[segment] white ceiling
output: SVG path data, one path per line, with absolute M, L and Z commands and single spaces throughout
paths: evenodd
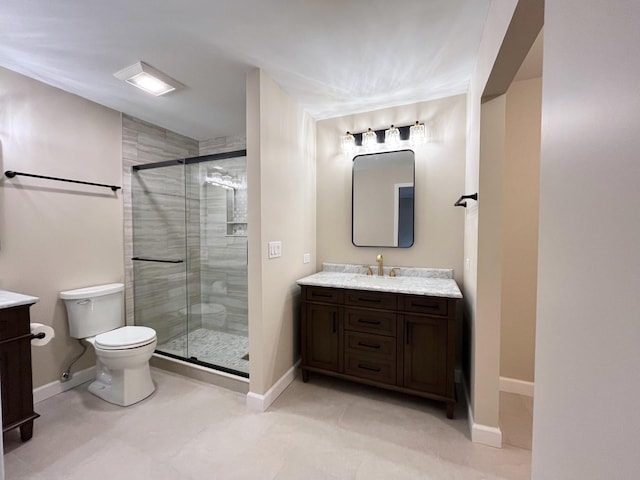
M 465 92 L 473 67 L 490 0 L 406 0 L 398 2 L 375 0 L 2 0 L 0 7 L 0 65 L 104 105 L 199 140 L 245 132 L 245 75 L 251 68 L 260 67 L 316 119 L 321 119 L 447 96 Z M 142 60 L 186 85 L 186 89 L 156 98 L 114 78 L 114 72 Z

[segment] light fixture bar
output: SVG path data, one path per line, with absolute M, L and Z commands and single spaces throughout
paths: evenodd
M 409 130 L 412 125 L 407 125 L 409 126 L 396 127 L 399 131 L 400 140 L 409 140 Z M 376 135 L 378 145 L 379 144 L 385 144 L 385 133 L 386 129 L 381 129 L 373 131 Z M 364 132 L 354 133 L 352 134 L 355 140 L 355 146 L 362 146 L 362 139 Z
M 115 73 L 115 77 L 128 83 L 142 90 L 155 96 L 160 96 L 183 87 L 184 85 L 160 71 L 152 67 L 144 62 L 140 61 Z

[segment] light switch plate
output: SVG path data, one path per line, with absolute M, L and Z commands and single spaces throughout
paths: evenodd
M 268 257 L 269 259 L 281 257 L 282 255 L 282 242 L 280 241 L 270 241 L 272 242 L 268 242 Z
M 310 253 L 305 253 L 303 256 L 303 263 L 306 264 L 310 263 L 311 259 L 311 257 Z

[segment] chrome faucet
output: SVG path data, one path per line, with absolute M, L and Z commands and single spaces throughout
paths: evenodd
M 376 258 L 376 261 L 378 265 L 377 274 L 379 276 L 384 276 L 383 265 L 383 258 L 382 254 L 378 254 Z

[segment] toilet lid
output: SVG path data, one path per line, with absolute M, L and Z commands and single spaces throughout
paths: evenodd
M 139 326 L 125 326 L 111 331 L 100 334 L 95 337 L 95 345 L 103 349 L 128 349 L 146 345 L 152 342 L 156 337 L 156 332 L 151 328 Z

